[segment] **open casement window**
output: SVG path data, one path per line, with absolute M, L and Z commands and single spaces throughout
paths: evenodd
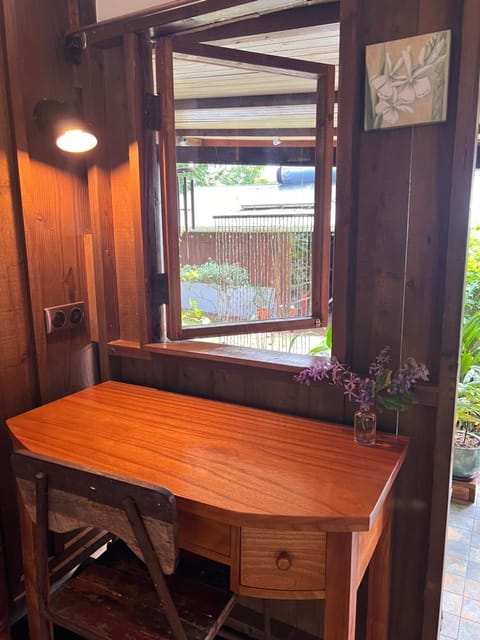
M 174 340 L 203 337 L 326 327 L 328 316 L 330 257 L 330 218 L 333 142 L 334 66 L 247 50 L 243 38 L 206 44 L 181 36 L 157 40 L 154 45 L 153 64 L 159 101 L 158 164 L 147 173 L 160 176 L 161 212 L 157 221 L 157 271 L 168 283 L 168 300 L 157 299 L 155 304 L 164 302 L 153 337 Z

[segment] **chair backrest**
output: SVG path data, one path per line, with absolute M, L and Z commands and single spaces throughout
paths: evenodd
M 165 574 L 172 574 L 176 567 L 178 551 L 177 540 L 177 520 L 175 496 L 166 488 L 146 483 L 132 482 L 127 478 L 93 470 L 82 466 L 57 460 L 21 449 L 12 455 L 12 466 L 23 502 L 32 520 L 36 523 L 38 499 L 45 499 L 48 516 L 48 529 L 55 532 L 65 532 L 86 526 L 90 526 L 108 531 L 124 541 L 140 558 L 144 559 L 128 514 L 132 504 L 142 521 Z M 44 486 L 45 497 L 39 496 L 39 487 Z

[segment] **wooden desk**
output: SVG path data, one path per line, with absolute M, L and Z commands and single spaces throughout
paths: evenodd
M 257 597 L 296 599 L 325 598 L 324 640 L 354 640 L 357 586 L 369 564 L 368 640 L 387 639 L 391 490 L 407 450 L 406 438 L 380 435 L 374 448 L 354 445 L 352 429 L 301 418 L 115 382 L 106 382 L 7 420 L 15 445 L 56 458 L 166 486 L 178 497 L 180 546 L 220 561 L 231 567 L 231 586 L 236 593 Z M 23 514 L 23 543 L 27 590 L 33 577 L 32 556 L 34 552 L 28 518 Z

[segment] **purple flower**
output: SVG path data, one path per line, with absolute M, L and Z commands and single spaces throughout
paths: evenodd
M 429 371 L 423 363 L 418 363 L 414 358 L 410 357 L 394 372 L 386 366 L 390 363 L 390 347 L 385 346 L 370 365 L 368 376 L 362 377 L 352 371 L 345 365 L 334 359 L 319 359 L 310 367 L 300 372 L 294 379 L 303 384 L 310 386 L 312 382 L 325 381 L 331 384 L 342 387 L 344 394 L 349 401 L 357 402 L 362 411 L 371 411 L 378 407 L 401 411 L 405 410 L 414 400 L 412 389 L 416 383 L 428 381 Z
M 355 374 L 349 371 L 345 376 L 343 383 L 344 393 L 347 397 L 349 401 L 357 401 L 358 387 L 360 382 L 360 378 Z
M 331 379 L 334 384 L 342 384 L 347 371 L 346 367 L 337 361 L 333 361 L 329 373 Z
M 386 366 L 390 360 L 390 346 L 385 346 L 377 356 L 374 362 L 370 364 L 369 371 L 370 376 L 374 377 L 383 374 L 385 370 Z
M 310 367 L 301 371 L 299 374 L 294 377 L 295 380 L 308 386 L 310 386 L 312 380 L 315 381 L 319 381 L 329 379 L 329 373 L 331 366 L 331 359 L 319 359 Z

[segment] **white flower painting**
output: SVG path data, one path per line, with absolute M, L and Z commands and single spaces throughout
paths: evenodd
M 365 131 L 372 130 L 441 122 L 446 120 L 450 43 L 451 34 L 449 30 L 389 42 L 366 46 Z

